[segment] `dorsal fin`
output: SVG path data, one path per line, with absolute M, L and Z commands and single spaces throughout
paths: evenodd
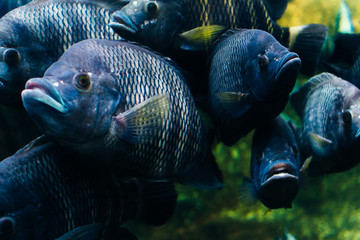
M 299 116 L 302 118 L 305 105 L 309 95 L 311 91 L 317 87 L 319 85 L 325 82 L 332 81 L 335 79 L 341 79 L 336 76 L 330 73 L 322 73 L 320 74 L 315 76 L 308 80 L 299 90 L 295 92 L 290 95 L 290 102 Z
M 269 14 L 273 20 L 277 20 L 281 18 L 287 8 L 288 0 L 265 0 L 263 1 L 269 13 Z

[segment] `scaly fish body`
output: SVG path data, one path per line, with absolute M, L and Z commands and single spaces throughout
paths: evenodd
M 0 19 L 0 53 L 2 56 L 0 63 L 0 103 L 16 106 L 21 106 L 21 98 L 20 94 L 29 78 L 42 76 L 46 69 L 61 56 L 62 53 L 73 44 L 79 41 L 90 38 L 120 39 L 109 26 L 112 9 L 107 6 L 103 1 L 82 0 L 78 1 L 70 0 L 37 0 L 13 10 Z
M 360 124 L 359 115 L 360 117 L 360 93 L 359 89 L 349 82 L 328 73 L 323 73 L 312 78 L 298 91 L 293 93 L 289 99 L 302 120 L 302 125 L 299 132 L 301 151 L 303 158 L 313 157 L 308 169 L 310 175 L 318 175 L 344 171 L 351 168 L 359 162 L 358 157 L 359 152 Z
M 325 39 L 327 29 L 325 26 L 315 24 L 289 28 L 283 28 L 275 22 L 282 15 L 285 10 L 287 5 L 287 1 L 237 0 L 222 1 L 214 0 L 183 0 L 179 1 L 157 0 L 132 0 L 120 10 L 113 14 L 114 21 L 111 25 L 115 31 L 125 38 L 142 43 L 164 53 L 173 51 L 179 44 L 181 48 L 184 34 L 190 35 L 191 30 L 203 26 L 221 25 L 226 29 L 235 28 L 260 29 L 269 32 L 283 45 L 298 53 L 308 71 L 313 71 L 309 68 L 314 68 L 320 56 L 321 47 Z M 191 45 L 185 49 L 192 49 Z
M 256 127 L 272 119 L 281 113 L 287 102 L 290 93 L 295 83 L 300 67 L 300 60 L 297 54 L 290 52 L 276 40 L 273 36 L 266 32 L 261 30 L 230 30 L 221 37 L 211 50 L 209 82 L 209 104 L 214 121 L 219 130 L 218 132 L 221 140 L 227 145 L 231 145 Z
M 271 209 L 282 208 L 289 208 L 299 189 L 301 178 L 300 170 L 301 166 L 300 161 L 300 156 L 298 153 L 298 148 L 295 136 L 291 128 L 283 118 L 278 117 L 270 122 L 256 129 L 253 137 L 251 157 L 251 179 L 246 179 L 248 186 L 252 188 L 253 197 L 261 201 L 267 207 Z
M 168 182 L 148 183 L 136 179 L 126 180 L 111 174 L 97 170 L 91 171 L 76 164 L 77 159 L 81 157 L 61 147 L 44 137 L 40 137 L 29 144 L 12 156 L 0 162 L 0 238 L 9 240 L 24 239 L 77 239 L 75 235 L 81 233 L 91 239 L 112 239 L 116 236 L 121 237 L 122 233 L 119 228 L 126 220 L 137 218 L 151 224 L 154 219 L 156 225 L 163 223 L 172 215 L 176 202 L 176 194 L 173 184 Z M 160 217 L 146 214 L 164 210 L 164 214 L 159 214 L 165 218 L 159 221 Z M 163 207 L 157 208 L 161 202 Z M 71 233 L 71 237 L 64 237 Z M 160 198 L 157 194 L 162 194 Z
M 173 62 L 139 46 L 120 41 L 86 40 L 73 46 L 54 64 L 46 72 L 43 78 L 29 80 L 22 94 L 25 108 L 30 115 L 45 134 L 63 144 L 68 145 L 85 154 L 98 156 L 101 160 L 97 164 L 109 166 L 116 165 L 118 170 L 159 178 L 175 178 L 182 182 L 186 181 L 186 176 L 198 175 L 200 179 L 191 179 L 203 186 L 217 188 L 221 186 L 221 175 L 212 155 L 210 146 L 211 136 L 207 127 L 202 121 L 193 101 L 191 93 L 184 81 L 185 79 Z M 196 171 L 202 169 L 202 173 L 190 171 L 192 169 Z

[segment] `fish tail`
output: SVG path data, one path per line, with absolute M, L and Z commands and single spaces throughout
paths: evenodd
M 163 224 L 170 219 L 173 214 L 174 213 L 177 201 L 177 195 L 173 181 L 162 180 L 142 179 L 135 179 L 138 186 L 138 200 L 139 198 L 137 215 L 136 219 L 150 225 L 159 226 Z
M 306 25 L 298 26 L 294 27 L 290 27 L 290 35 L 289 46 L 290 50 L 296 52 L 299 56 L 302 62 L 301 67 L 301 72 L 306 75 L 312 75 L 314 74 L 321 55 L 323 45 L 327 36 L 328 28 L 321 24 L 310 24 Z

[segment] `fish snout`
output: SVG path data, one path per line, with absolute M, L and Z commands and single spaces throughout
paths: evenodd
M 112 20 L 110 23 L 110 27 L 117 33 L 122 36 L 122 34 L 128 34 L 132 35 L 137 33 L 138 31 L 138 29 L 132 20 L 121 10 L 114 12 L 112 16 Z
M 290 52 L 286 54 L 280 59 L 276 72 L 275 78 L 276 82 L 280 83 L 281 86 L 282 84 L 281 90 L 282 90 L 287 94 L 291 91 L 295 84 L 296 79 L 298 74 L 299 74 L 301 66 L 301 61 L 299 57 L 296 53 Z

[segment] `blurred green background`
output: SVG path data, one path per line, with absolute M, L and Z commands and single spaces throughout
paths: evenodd
M 241 239 L 262 240 L 273 239 L 277 236 L 282 236 L 286 229 L 298 240 L 305 239 L 311 240 L 324 239 L 332 240 L 339 239 L 360 239 L 360 177 L 360 166 L 345 172 L 317 178 L 306 178 L 291 208 L 274 210 L 270 211 L 259 202 L 250 206 L 241 201 L 239 190 L 243 183 L 244 176 L 249 176 L 250 155 L 252 133 L 242 139 L 232 147 L 227 147 L 221 144 L 214 147 L 214 154 L 224 176 L 224 188 L 220 190 L 200 190 L 177 184 L 178 198 L 178 204 L 174 216 L 164 225 L 160 227 L 151 227 L 132 222 L 125 225 L 142 240 L 156 240 L 169 239 L 174 240 L 217 239 L 230 240 Z M 340 0 L 290 0 L 285 15 L 277 22 L 282 26 L 293 26 L 311 23 L 320 23 L 329 27 L 329 34 L 333 37 L 336 15 L 340 4 Z M 351 10 L 355 32 L 360 32 L 360 0 L 347 0 L 346 2 Z M 283 112 L 299 125 L 299 120 L 289 104 Z M 300 74 L 296 88 L 308 79 Z

